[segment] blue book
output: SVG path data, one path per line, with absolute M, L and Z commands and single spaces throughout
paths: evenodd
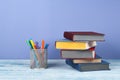
M 66 59 L 66 64 L 70 65 L 70 66 L 79 71 L 92 71 L 105 70 L 110 70 L 109 65 L 109 63 L 105 61 L 101 60 L 103 61 L 100 63 L 77 63 L 77 64 L 72 62 L 74 61 L 71 59 Z

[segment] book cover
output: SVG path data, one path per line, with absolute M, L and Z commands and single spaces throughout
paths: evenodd
M 79 71 L 92 71 L 105 70 L 110 70 L 109 67 L 109 63 L 105 61 L 103 61 L 103 59 L 101 63 L 83 63 L 77 64 L 73 63 L 72 59 L 66 59 L 65 63 L 66 61 L 66 65 L 67 63 L 69 65 L 75 69 Z
M 96 55 L 94 59 L 88 59 L 90 58 L 81 59 L 83 58 L 79 59 L 73 59 L 73 63 L 101 63 L 102 60 L 100 56 Z
M 92 50 L 63 50 L 63 49 L 59 52 L 61 53 L 61 57 L 64 58 L 71 58 L 69 59 L 74 58 L 78 59 L 81 58 L 91 58 L 89 59 L 94 58 L 95 58 L 95 50 L 90 51 Z
M 84 50 L 88 49 L 92 47 L 95 47 L 97 45 L 96 42 L 97 41 L 82 41 L 84 42 L 77 41 L 73 41 L 65 39 L 63 40 L 59 40 L 55 42 L 55 45 L 56 49 L 67 49 L 80 50 Z
M 104 41 L 104 34 L 95 32 L 85 32 L 77 31 L 79 32 L 71 31 L 65 31 L 64 34 L 63 34 L 65 38 L 73 41 Z

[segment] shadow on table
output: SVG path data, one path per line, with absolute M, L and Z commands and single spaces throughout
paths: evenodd
M 57 67 L 62 67 L 63 65 L 63 63 L 55 62 L 49 62 L 48 65 L 49 68 L 54 67 L 54 68 Z

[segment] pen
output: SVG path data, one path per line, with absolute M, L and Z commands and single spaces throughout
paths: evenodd
M 44 49 L 45 41 L 43 39 L 42 42 L 41 49 Z
M 43 63 L 42 64 L 44 64 L 44 48 L 45 42 L 46 41 L 42 40 L 41 47 L 42 52 L 41 50 L 42 54 L 42 58 L 43 62 L 42 60 Z M 43 66 L 45 65 L 41 65 Z
M 32 41 L 34 40 L 30 40 L 30 42 L 34 50 L 34 52 L 37 58 L 37 62 L 36 60 L 37 64 L 41 64 L 42 62 L 40 56 L 40 54 L 38 52 L 34 42 Z
M 39 49 L 40 49 L 39 43 L 36 41 L 35 40 L 36 48 Z
M 47 49 L 49 45 L 50 44 L 46 44 L 45 47 L 45 49 Z
M 34 53 L 33 53 L 33 50 L 32 50 L 33 48 L 29 40 L 26 40 L 26 42 L 27 44 L 30 48 L 32 52 L 31 52 L 31 56 L 35 57 L 33 58 L 33 60 L 31 59 L 31 68 L 34 68 L 34 64 L 37 64 L 35 63 L 37 61 L 37 59 Z M 31 58 L 32 58 L 32 57 Z

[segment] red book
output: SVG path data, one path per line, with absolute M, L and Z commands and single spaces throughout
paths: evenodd
M 87 32 L 75 31 L 77 32 L 73 31 L 65 31 L 64 33 L 64 37 L 67 39 L 74 41 L 104 41 L 104 34 L 95 32 Z

